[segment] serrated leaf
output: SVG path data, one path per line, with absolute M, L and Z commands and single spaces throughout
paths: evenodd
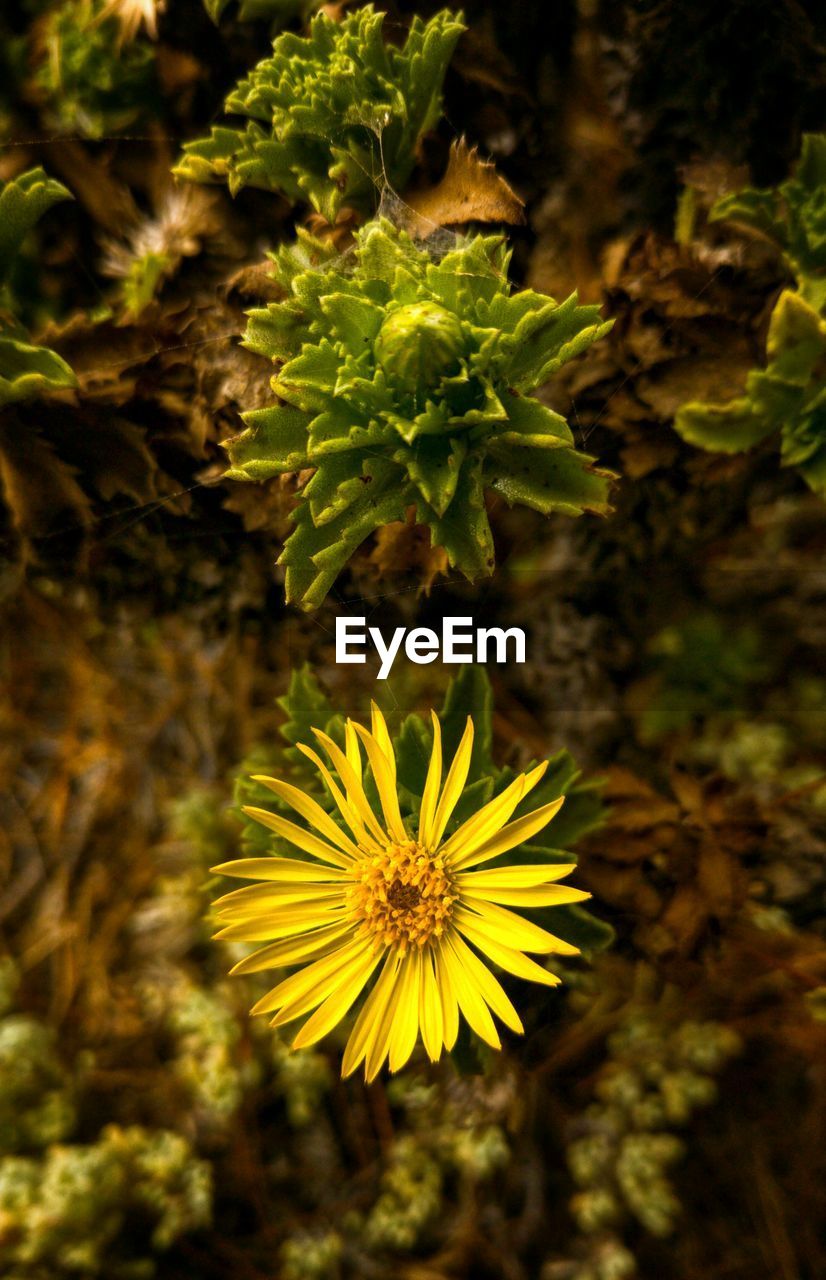
M 442 709 L 439 713 L 439 719 L 442 730 L 444 760 L 453 759 L 465 729 L 467 718 L 471 717 L 474 727 L 474 739 L 468 778 L 469 784 L 488 774 L 492 771 L 492 739 L 493 697 L 489 679 L 483 668 L 472 664 L 463 667 L 449 683 Z
M 44 170 L 39 167 L 22 174 L 5 184 L 0 192 L 0 284 L 5 280 L 26 236 L 49 208 L 58 202 L 73 198 L 65 186 L 47 176 Z
M 287 598 L 307 609 L 317 607 L 323 600 L 339 573 L 357 548 L 377 527 L 403 517 L 405 505 L 404 494 L 386 477 L 378 478 L 380 469 L 374 468 L 375 475 L 365 484 L 363 497 L 350 505 L 344 513 L 317 529 L 313 523 L 309 505 L 299 506 L 296 515 L 296 528 L 287 541 L 278 562 L 287 568 L 286 581 Z
M 308 465 L 307 455 L 309 418 L 307 414 L 291 406 L 277 405 L 270 408 L 250 411 L 243 416 L 248 426 L 245 431 L 223 443 L 231 460 L 231 468 L 225 473 L 228 478 L 244 480 L 261 481 L 276 475 L 298 470 Z
M 547 515 L 555 511 L 574 516 L 586 511 L 605 513 L 610 509 L 608 498 L 612 474 L 594 469 L 593 460 L 560 442 L 558 448 L 534 450 L 494 441 L 490 450 L 496 466 L 495 478 L 490 479 L 490 486 L 503 496 L 510 505 L 525 505 Z
M 0 335 L 0 407 L 51 392 L 76 387 L 77 380 L 70 366 L 56 353 L 44 347 L 36 346 L 16 338 Z
M 327 723 L 337 714 L 309 665 L 291 671 L 288 692 L 276 700 L 287 716 L 279 731 L 283 739 L 294 748 L 298 743 L 314 746 L 313 728 L 326 729 Z

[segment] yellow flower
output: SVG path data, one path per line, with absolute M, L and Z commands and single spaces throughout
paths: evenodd
M 523 1033 L 522 1022 L 503 988 L 480 955 L 508 973 L 551 986 L 560 981 L 524 953 L 576 953 L 577 949 L 509 909 L 570 903 L 590 896 L 581 891 L 552 883 L 573 871 L 573 865 L 529 864 L 478 868 L 524 843 L 545 827 L 561 806 L 562 797 L 510 822 L 518 805 L 543 777 L 545 763 L 518 778 L 445 839 L 445 832 L 468 779 L 474 730 L 470 718 L 444 781 L 440 724 L 433 712 L 433 744 L 416 831 L 403 819 L 399 804 L 394 753 L 384 717 L 374 705 L 371 731 L 348 720 L 344 751 L 321 730 L 313 731 L 330 764 L 308 746 L 299 747 L 319 771 L 340 816 L 341 826 L 315 800 L 287 781 L 256 777 L 301 817 L 306 827 L 258 807 L 243 810 L 308 856 L 304 859 L 273 857 L 241 859 L 214 868 L 215 872 L 264 882 L 229 893 L 215 904 L 222 925 L 218 938 L 269 944 L 234 966 L 234 974 L 301 965 L 253 1006 L 253 1014 L 275 1014 L 270 1025 L 279 1026 L 309 1015 L 292 1043 L 295 1049 L 316 1043 L 340 1021 L 376 976 L 350 1034 L 341 1069 L 346 1077 L 364 1061 L 366 1080 L 373 1080 L 387 1058 L 392 1072 L 409 1060 L 419 1035 L 432 1062 L 456 1043 L 460 1010 L 474 1032 L 495 1049 L 501 1044 L 491 1013 L 515 1032 Z M 362 785 L 362 745 L 380 798 L 381 816 L 373 811 Z

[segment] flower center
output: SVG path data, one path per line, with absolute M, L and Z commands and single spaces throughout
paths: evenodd
M 365 931 L 373 935 L 376 946 L 398 946 L 402 953 L 413 946 L 420 947 L 443 934 L 451 916 L 452 906 L 457 896 L 440 854 L 429 853 L 412 840 L 389 845 L 381 854 L 365 855 L 354 872 L 355 882 L 348 891 L 348 904 Z

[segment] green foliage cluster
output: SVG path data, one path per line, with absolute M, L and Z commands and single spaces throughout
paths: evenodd
M 397 1140 L 382 1179 L 379 1194 L 363 1225 L 364 1240 L 368 1247 L 378 1250 L 409 1251 L 415 1247 L 427 1226 L 437 1219 L 442 1205 L 443 1171 L 432 1153 L 412 1134 L 406 1134 Z
M 368 4 L 338 22 L 322 12 L 313 18 L 307 38 L 285 32 L 275 39 L 271 56 L 261 61 L 227 97 L 226 112 L 247 118 L 245 127 L 214 126 L 209 138 L 188 143 L 175 173 L 193 181 L 226 180 L 233 194 L 246 185 L 282 193 L 292 201 L 307 201 L 332 223 L 343 206 L 370 214 L 385 178 L 395 189 L 405 184 L 413 169 L 419 138 L 435 124 L 441 113 L 441 87 L 450 57 L 463 28 L 461 17 L 444 10 L 426 22 L 414 16 L 403 48 L 385 45 L 382 30 L 384 16 Z
M 153 1255 L 166 1251 L 181 1235 L 209 1224 L 211 1213 L 211 1173 L 209 1163 L 195 1158 L 186 1139 L 170 1131 L 108 1126 L 94 1145 L 51 1146 L 42 1157 L 7 1156 L 0 1161 L 0 1262 L 7 1280 L 49 1280 L 53 1277 L 76 1276 L 143 1280 L 154 1273 Z M 123 1240 L 131 1222 L 152 1223 L 140 1246 L 147 1253 L 136 1258 L 123 1253 Z
M 16 321 L 13 314 L 14 302 L 10 281 L 18 254 L 26 237 L 42 216 L 55 204 L 72 196 L 66 188 L 46 175 L 42 168 L 34 168 L 5 183 L 0 190 L 0 407 L 38 396 L 46 392 L 75 386 L 76 379 L 69 365 L 52 350 L 32 343 L 23 327 Z
M 212 1194 L 210 1165 L 196 1156 L 186 1138 L 168 1130 L 108 1125 L 93 1144 L 70 1143 L 81 1101 L 82 1079 L 86 1064 L 81 1057 L 69 1070 L 58 1054 L 56 1031 L 33 1017 L 13 1010 L 18 976 L 14 963 L 7 959 L 0 964 L 0 1093 L 0 1272 L 10 1280 L 50 1280 L 54 1277 L 75 1276 L 143 1280 L 154 1273 L 153 1255 L 164 1252 L 182 1235 L 210 1223 Z M 139 1221 L 145 1232 L 137 1256 L 130 1228 Z
M 154 999 L 162 998 L 158 1021 L 172 1042 L 170 1069 L 183 1091 L 189 1115 L 198 1129 L 219 1131 L 225 1128 L 240 1106 L 246 1087 L 255 1082 L 258 1075 L 253 1063 L 245 1062 L 239 1051 L 241 1029 L 237 1017 L 220 992 L 188 980 L 182 975 L 172 975 L 162 991 L 146 993 L 149 1012 Z
M 315 773 L 289 774 L 297 753 L 295 743 L 314 743 L 312 727 L 323 728 L 343 746 L 343 722 L 308 667 L 292 671 L 289 692 L 280 702 L 288 717 L 281 730 L 282 744 L 245 762 L 237 777 L 235 798 L 243 824 L 242 843 L 243 856 L 259 856 L 269 853 L 301 858 L 298 851 L 241 812 L 242 806 L 279 807 L 283 804 L 249 774 L 267 768 L 300 783 L 336 819 L 335 805 Z M 468 666 L 450 682 L 439 716 L 445 761 L 449 762 L 456 750 L 469 715 L 475 726 L 474 746 L 467 784 L 447 829 L 446 836 L 502 790 L 518 775 L 510 766 L 500 767 L 493 760 L 493 699 L 490 681 L 482 668 Z M 570 754 L 564 750 L 551 757 L 545 777 L 513 815 L 516 821 L 523 812 L 546 805 L 564 793 L 566 801 L 547 829 L 503 857 L 502 865 L 527 860 L 534 862 L 575 862 L 570 847 L 601 822 L 602 810 L 598 784 L 582 781 Z M 432 744 L 432 727 L 420 715 L 407 715 L 393 739 L 396 762 L 401 814 L 416 826 Z M 577 904 L 536 909 L 523 912 L 573 945 L 590 952 L 602 949 L 612 938 L 610 929 Z M 378 811 L 378 796 L 369 767 L 365 774 L 365 792 Z
M 567 1157 L 573 1178 L 580 1190 L 570 1205 L 581 1232 L 590 1234 L 612 1229 L 631 1215 L 650 1234 L 662 1238 L 672 1232 L 681 1207 L 667 1176 L 668 1167 L 681 1157 L 685 1147 L 672 1130 L 686 1125 L 695 1111 L 714 1102 L 717 1092 L 714 1078 L 741 1047 L 737 1035 L 724 1025 L 687 1021 L 671 1028 L 666 1020 L 634 1007 L 608 1041 L 609 1060 L 596 1085 L 596 1099 L 577 1125 L 578 1134 L 568 1146 Z
M 282 1280 L 336 1280 L 340 1273 L 339 1266 L 343 1245 L 342 1237 L 335 1229 L 321 1234 L 306 1234 L 289 1237 L 282 1247 L 280 1255 Z
M 803 137 L 800 157 L 791 177 L 776 188 L 762 189 L 749 188 L 716 201 L 710 216 L 713 221 L 728 221 L 748 227 L 764 235 L 778 246 L 803 298 L 821 315 L 826 307 L 826 135 L 808 134 Z
M 147 39 L 134 39 L 127 43 L 122 40 L 120 23 L 115 15 L 107 12 L 105 0 L 63 0 L 45 12 L 39 40 L 40 53 L 33 79 L 34 86 L 44 105 L 44 115 L 51 127 L 65 133 L 78 133 L 90 138 L 102 138 L 131 126 L 150 113 L 158 101 L 154 49 Z
M 74 1126 L 76 1110 L 76 1081 L 72 1073 L 67 1072 L 57 1050 L 57 1035 L 51 1027 L 26 1014 L 13 1012 L 18 975 L 13 962 L 7 959 L 0 962 L 0 1105 L 0 1168 L 4 1156 L 41 1147 L 64 1138 Z
M 463 238 L 439 261 L 384 218 L 360 229 L 352 255 L 339 259 L 332 246 L 300 231 L 297 244 L 273 252 L 274 278 L 287 296 L 251 313 L 244 343 L 279 366 L 272 383 L 280 403 L 245 414 L 248 429 L 229 443 L 232 479 L 256 480 L 314 467 L 295 514 L 296 530 L 287 541 L 280 562 L 286 566 L 287 597 L 309 607 L 319 605 L 347 560 L 370 533 L 415 509 L 417 520 L 430 528 L 433 546 L 445 547 L 450 563 L 471 579 L 493 571 L 494 547 L 485 504 L 486 489 L 545 514 L 607 510 L 608 476 L 577 450 L 567 421 L 529 395 L 607 331 L 596 306 L 578 306 L 576 294 L 561 303 L 529 289 L 512 294 L 507 277 L 510 254 L 500 236 Z
M 799 161 L 792 177 L 775 189 L 749 189 L 716 202 L 711 218 L 729 220 L 753 228 L 776 243 L 796 283 L 796 290 L 784 290 L 775 306 L 769 326 L 766 368 L 749 372 L 744 394 L 722 404 L 690 402 L 679 408 L 674 427 L 687 442 L 715 451 L 740 452 L 780 433 L 781 465 L 797 468 L 811 489 L 826 497 L 826 135 L 805 135 Z

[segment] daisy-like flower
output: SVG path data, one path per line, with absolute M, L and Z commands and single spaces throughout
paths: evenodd
M 335 806 L 336 818 L 294 784 L 268 777 L 256 777 L 307 824 L 252 806 L 243 811 L 300 851 L 303 857 L 255 857 L 221 864 L 216 872 L 262 882 L 225 895 L 215 905 L 222 926 L 218 938 L 268 944 L 235 966 L 236 974 L 298 966 L 254 1006 L 253 1014 L 271 1014 L 273 1027 L 306 1018 L 292 1044 L 297 1049 L 316 1043 L 343 1019 L 365 989 L 370 987 L 346 1044 L 341 1075 L 350 1075 L 363 1061 L 366 1081 L 373 1080 L 387 1059 L 392 1072 L 406 1064 L 420 1036 L 432 1062 L 456 1044 L 460 1012 L 475 1033 L 494 1048 L 501 1046 L 492 1013 L 514 1032 L 523 1033 L 520 1017 L 489 965 L 551 987 L 560 981 L 525 953 L 576 953 L 577 949 L 509 908 L 551 906 L 585 899 L 589 894 L 557 884 L 574 866 L 549 863 L 485 866 L 529 840 L 548 824 L 563 802 L 563 797 L 510 821 L 516 809 L 545 773 L 545 763 L 520 776 L 447 836 L 450 821 L 468 778 L 474 734 L 471 718 L 444 779 L 440 723 L 434 712 L 432 750 L 417 823 L 402 817 L 393 747 L 382 713 L 373 706 L 372 731 L 348 720 L 343 751 L 324 731 L 312 730 L 329 763 L 308 745 L 299 748 L 319 772 Z M 362 748 L 369 764 L 382 812 L 372 808 L 364 785 Z

